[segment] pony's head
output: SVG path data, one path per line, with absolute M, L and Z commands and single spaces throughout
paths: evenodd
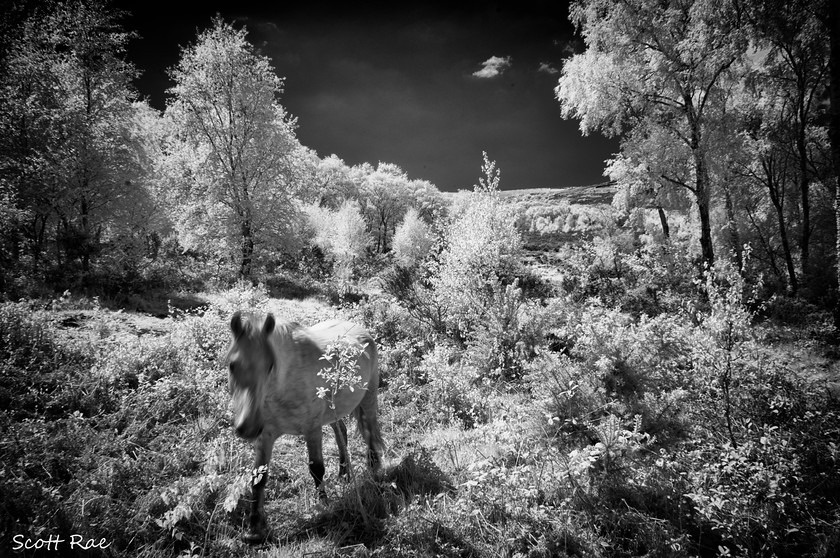
M 261 410 L 265 397 L 268 381 L 275 364 L 275 358 L 269 342 L 269 337 L 275 326 L 275 320 L 272 314 L 267 315 L 261 327 L 257 327 L 252 318 L 244 321 L 241 314 L 238 310 L 232 316 L 230 326 L 234 339 L 227 357 L 229 369 L 229 388 L 233 405 L 233 422 L 237 435 L 248 440 L 258 437 L 262 431 L 264 423 Z

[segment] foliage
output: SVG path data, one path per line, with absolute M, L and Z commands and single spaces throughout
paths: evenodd
M 354 179 L 349 166 L 340 158 L 334 154 L 321 159 L 313 152 L 308 152 L 313 160 L 312 164 L 307 166 L 311 171 L 310 180 L 312 184 L 308 187 L 304 187 L 303 198 L 305 202 L 335 210 L 348 200 L 359 199 L 359 186 Z
M 839 424 L 834 338 L 815 296 L 831 288 L 816 268 L 832 260 L 833 228 L 827 225 L 830 190 L 819 104 L 804 106 L 801 91 L 823 91 L 822 3 L 742 3 L 735 19 L 731 3 L 689 2 L 662 9 L 644 0 L 617 3 L 593 0 L 573 4 L 588 50 L 567 62 L 559 90 L 565 113 L 582 117 L 584 128 L 625 132 L 622 151 L 608 166 L 618 190 L 611 209 L 568 203 L 512 206 L 499 192 L 500 172 L 486 155 L 475 191 L 459 194 L 448 211 L 437 189 L 390 164 L 348 166 L 336 156 L 320 159 L 294 139 L 294 123 L 275 100 L 282 83 L 240 32 L 219 20 L 183 53 L 167 125 L 125 87 L 133 70 L 120 61 L 126 37 L 97 2 L 51 4 L 4 37 L 1 122 L 0 213 L 2 288 L 5 298 L 68 280 L 87 262 L 86 280 L 128 298 L 187 285 L 212 289 L 189 311 L 170 307 L 153 329 L 128 327 L 137 316 L 105 308 L 124 299 L 56 297 L 0 305 L 0 546 L 13 534 L 105 537 L 114 556 L 256 556 L 240 542 L 252 475 L 270 475 L 266 508 L 276 535 L 267 552 L 281 555 L 468 556 L 833 556 L 840 542 Z M 381 369 L 379 410 L 389 450 L 379 475 L 358 474 L 348 483 L 326 481 L 333 500 L 317 505 L 299 443 L 281 439 L 271 464 L 251 472 L 252 449 L 232 434 L 222 361 L 230 343 L 229 320 L 234 310 L 274 314 L 306 325 L 338 316 L 364 324 L 376 340 Z M 321 374 L 327 401 L 342 389 L 358 389 L 359 346 L 341 339 L 327 349 Z M 348 260 L 369 281 L 357 302 L 330 307 L 317 297 L 332 272 L 349 279 Z M 109 122 L 80 120 L 77 72 L 86 67 L 85 52 L 103 57 L 93 97 Z M 198 131 L 212 107 L 230 109 L 211 138 L 241 139 L 248 115 L 258 131 L 227 160 Z M 312 244 L 291 213 L 299 195 L 321 221 Z M 266 283 L 240 282 L 227 289 L 227 276 L 265 263 Z M 149 197 L 147 171 L 156 162 L 158 187 L 177 184 L 171 199 Z M 704 235 L 714 242 L 717 264 L 697 270 L 695 256 L 712 254 L 693 245 Z M 232 84 L 212 79 L 224 54 L 236 59 Z M 257 172 L 241 183 L 225 179 L 231 159 Z M 796 281 L 811 300 L 769 296 Z M 81 199 L 101 201 L 86 214 L 92 236 L 84 236 Z M 90 32 L 91 42 L 67 40 L 73 29 Z M 694 230 L 705 206 L 712 231 Z M 522 245 L 551 247 L 552 253 L 525 254 Z M 558 281 L 556 290 L 540 283 L 543 271 Z M 376 254 L 361 258 L 371 236 Z M 163 217 L 178 216 L 174 235 Z M 742 250 L 737 233 L 757 247 Z M 350 436 L 350 452 L 365 450 Z M 77 178 L 95 170 L 88 185 Z
M 675 233 L 670 240 L 659 239 L 656 235 L 642 234 L 631 229 L 605 228 L 603 234 L 595 237 L 591 242 L 573 247 L 564 248 L 558 266 L 562 274 L 561 288 L 576 301 L 584 302 L 592 298 L 598 298 L 609 306 L 617 306 L 630 313 L 654 316 L 664 312 L 677 312 L 696 295 L 692 276 L 694 272 L 687 239 Z
M 367 344 L 362 345 L 344 335 L 327 345 L 321 358 L 326 363 L 317 374 L 326 382 L 326 387 L 318 387 L 316 394 L 318 398 L 326 400 L 329 404 L 330 409 L 335 410 L 335 397 L 341 390 L 346 389 L 352 392 L 356 389 L 367 390 L 367 384 L 361 384 L 362 377 L 359 373 L 361 368 L 360 359 L 366 356 Z
M 655 2 L 644 0 L 622 3 L 592 0 L 578 2 L 570 7 L 570 18 L 581 27 L 588 50 L 572 57 L 564 67 L 556 92 L 565 116 L 579 118 L 582 133 L 599 130 L 611 135 L 624 134 L 621 157 L 646 170 L 645 185 L 639 192 L 660 191 L 664 185 L 681 188 L 690 193 L 697 208 L 700 222 L 700 243 L 704 260 L 711 264 L 714 259 L 711 234 L 710 203 L 714 193 L 710 168 L 715 149 L 724 147 L 725 142 L 715 140 L 726 137 L 723 123 L 729 101 L 728 90 L 737 79 L 737 71 L 747 45 L 736 15 L 737 5 L 700 1 L 670 6 L 664 10 Z
M 520 379 L 523 372 L 523 363 L 528 357 L 527 336 L 523 329 L 519 318 L 527 311 L 533 312 L 533 307 L 525 307 L 522 292 L 515 280 L 514 283 L 506 286 L 494 285 L 493 291 L 489 295 L 486 314 L 470 333 L 467 342 L 466 358 L 476 367 L 482 377 L 497 381 L 511 381 Z
M 387 253 L 391 248 L 391 241 L 396 226 L 411 203 L 411 192 L 408 178 L 402 170 L 397 165 L 380 162 L 376 169 L 363 167 L 356 171 L 361 174 L 361 187 L 362 205 L 369 229 L 373 234 L 375 240 L 373 249 L 378 253 Z
M 498 195 L 500 172 L 484 153 L 483 172 L 485 176 L 481 177 L 462 212 L 454 215 L 445 235 L 446 244 L 440 256 L 439 266 L 431 281 L 434 294 L 445 314 L 447 326 L 456 338 L 465 338 L 485 317 L 494 291 L 504 288 L 503 278 L 514 274 L 522 243 L 521 236 L 516 228 L 514 211 Z
M 420 338 L 427 338 L 431 336 L 448 336 L 451 332 L 447 319 L 447 313 L 442 299 L 437 296 L 432 284 L 433 278 L 429 270 L 418 268 L 411 269 L 399 266 L 395 266 L 385 271 L 383 279 L 383 288 L 406 312 L 411 317 L 413 322 L 420 325 L 416 334 Z M 435 267 L 431 261 L 429 267 Z
M 348 485 L 329 485 L 336 498 L 316 512 L 305 463 L 296 454 L 270 463 L 269 515 L 288 542 L 268 543 L 295 553 L 296 536 L 331 547 L 362 544 L 378 555 L 493 555 L 551 556 L 566 552 L 621 556 L 651 554 L 691 557 L 710 548 L 733 554 L 792 555 L 829 550 L 835 537 L 840 486 L 834 476 L 840 420 L 836 402 L 820 386 L 803 383 L 790 363 L 767 369 L 752 363 L 770 362 L 775 349 L 755 331 L 750 290 L 738 273 L 715 267 L 695 286 L 694 305 L 652 316 L 627 312 L 595 300 L 553 299 L 545 307 L 521 297 L 515 284 L 506 286 L 507 308 L 516 307 L 516 327 L 487 331 L 482 343 L 502 343 L 516 329 L 519 350 L 529 348 L 536 356 L 518 357 L 521 375 L 503 391 L 476 345 L 458 346 L 432 334 L 390 297 L 374 297 L 347 309 L 375 335 L 381 359 L 380 413 L 388 444 L 399 458 L 386 465 L 381 478 L 359 475 Z M 242 282 L 233 289 L 205 296 L 207 306 L 191 312 L 172 311 L 165 335 L 136 337 L 121 330 L 122 314 L 63 298 L 51 306 L 56 312 L 85 307 L 97 324 L 71 343 L 56 328 L 61 323 L 22 304 L 5 304 L 0 312 L 8 397 L 32 402 L 25 413 L 3 410 L 2 466 L 4 532 L 94 533 L 111 541 L 115 555 L 171 555 L 186 551 L 220 557 L 241 543 L 235 541 L 245 523 L 251 449 L 234 438 L 229 422 L 221 358 L 229 342 L 228 320 L 232 310 L 269 311 L 311 324 L 335 311 L 308 301 L 274 301 L 263 286 Z M 333 385 L 351 383 L 359 346 L 335 346 L 325 367 L 348 373 Z M 724 417 L 721 375 L 729 362 L 731 375 L 730 397 L 733 443 Z M 274 449 L 285 456 L 292 443 Z
M 0 71 L 0 137 L 0 188 L 4 219 L 2 251 L 4 289 L 26 290 L 22 279 L 29 275 L 47 280 L 54 269 L 64 278 L 65 286 L 88 276 L 102 257 L 101 268 L 107 269 L 130 246 L 140 244 L 160 225 L 148 184 L 153 137 L 142 123 L 151 110 L 144 102 L 138 102 L 130 84 L 137 70 L 125 60 L 125 48 L 131 36 L 117 23 L 118 15 L 98 0 L 93 2 L 76 1 L 44 4 L 30 10 L 27 17 L 10 32 L 9 48 Z
M 419 211 L 411 207 L 406 213 L 394 233 L 392 247 L 394 258 L 398 265 L 405 267 L 410 267 L 420 264 L 426 258 L 433 246 L 433 239 L 431 229 L 420 217 Z
M 312 205 L 303 208 L 309 220 L 309 224 L 315 231 L 314 243 L 334 261 L 334 274 L 341 285 L 345 287 L 349 284 L 355 268 L 360 260 L 365 256 L 365 251 L 371 243 L 371 239 L 366 227 L 358 203 L 346 199 L 336 211 Z
M 282 80 L 275 75 L 267 58 L 256 53 L 246 39 L 244 30 L 237 30 L 217 17 L 212 27 L 199 35 L 197 42 L 186 49 L 172 74 L 175 85 L 165 115 L 169 127 L 164 156 L 160 162 L 161 191 L 172 210 L 181 242 L 185 247 L 210 249 L 219 257 L 227 257 L 234 263 L 239 277 L 250 278 L 254 261 L 287 245 L 297 224 L 295 205 L 291 202 L 296 186 L 297 167 L 304 154 L 294 134 L 295 123 L 276 100 L 282 90 Z

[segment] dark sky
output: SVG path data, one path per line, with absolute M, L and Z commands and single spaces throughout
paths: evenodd
M 553 92 L 564 55 L 568 55 L 573 33 L 564 2 L 544 2 L 432 4 L 369 3 L 353 6 L 297 0 L 292 6 L 286 2 L 212 1 L 187 9 L 177 2 L 119 0 L 113 4 L 132 13 L 123 23 L 141 36 L 130 45 L 129 56 L 144 74 L 137 83 L 139 91 L 161 110 L 165 105 L 166 69 L 176 64 L 181 46 L 195 42 L 197 29 L 207 29 L 216 13 L 249 31 L 248 39 L 271 59 L 279 76 L 286 78 L 282 103 L 298 120 L 299 141 L 323 157 L 334 153 L 349 164 L 387 162 L 400 165 L 412 179 L 425 178 L 447 192 L 470 187 L 479 179 L 483 150 L 502 168 L 502 189 L 573 186 L 603 182 L 604 160 L 617 150 L 617 143 L 599 136 L 582 138 L 576 121 L 563 121 Z

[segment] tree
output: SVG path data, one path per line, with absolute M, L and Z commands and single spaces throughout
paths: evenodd
M 581 29 L 587 49 L 567 60 L 555 91 L 565 118 L 578 117 L 583 134 L 598 130 L 608 135 L 623 137 L 622 149 L 653 136 L 666 140 L 670 147 L 681 152 L 680 157 L 689 163 L 688 173 L 676 175 L 663 169 L 660 178 L 690 192 L 696 205 L 700 223 L 700 245 L 703 259 L 710 264 L 714 261 L 710 212 L 713 190 L 709 166 L 710 153 L 714 145 L 713 130 L 728 100 L 725 93 L 730 70 L 742 57 L 745 47 L 736 9 L 731 3 L 706 0 L 661 2 L 650 0 L 580 0 L 570 6 L 570 17 Z
M 7 237 L 11 260 L 30 259 L 30 266 L 37 268 L 51 245 L 55 248 L 53 259 L 67 277 L 66 263 L 79 263 L 84 274 L 90 273 L 92 260 L 101 251 L 106 241 L 115 236 L 127 209 L 149 208 L 150 200 L 145 184 L 148 161 L 143 157 L 144 139 L 135 124 L 148 107 L 138 102 L 130 83 L 137 71 L 124 58 L 125 45 L 131 37 L 116 22 L 122 13 L 109 11 L 105 2 L 77 0 L 37 7 L 15 33 L 8 52 L 4 53 L 0 101 L 0 177 L 7 202 L 13 205 L 14 223 L 11 238 Z
M 676 149 L 668 136 L 663 134 L 652 134 L 640 141 L 626 144 L 623 151 L 607 162 L 605 173 L 618 187 L 612 204 L 627 214 L 636 208 L 648 208 L 657 210 L 664 238 L 670 238 L 670 228 L 666 210 L 686 210 L 690 204 L 687 190 L 662 177 L 666 172 L 672 176 L 683 176 L 687 181 L 690 170 L 681 157 L 682 153 Z
M 312 195 L 316 198 L 319 205 L 335 209 L 341 206 L 344 200 L 359 199 L 359 192 L 358 185 L 353 182 L 350 167 L 346 165 L 344 161 L 336 155 L 333 154 L 323 159 L 319 159 L 314 168 Z
M 175 82 L 165 114 L 171 128 L 165 158 L 161 167 L 165 187 L 169 187 L 182 242 L 187 246 L 211 247 L 219 254 L 230 254 L 236 259 L 239 277 L 251 277 L 254 255 L 288 239 L 299 217 L 292 199 L 305 153 L 294 135 L 295 124 L 278 101 L 283 89 L 267 58 L 256 54 L 246 39 L 246 30 L 237 30 L 217 17 L 209 29 L 199 34 L 197 42 L 183 50 L 181 60 L 170 73 Z
M 408 209 L 400 224 L 396 229 L 393 239 L 392 245 L 395 261 L 405 267 L 412 267 L 423 261 L 431 249 L 434 241 L 429 225 L 421 218 L 418 210 L 412 207 Z
M 517 228 L 515 207 L 507 204 L 499 195 L 500 171 L 484 152 L 482 171 L 483 175 L 459 211 L 454 214 L 445 234 L 446 246 L 440 256 L 439 268 L 431 281 L 440 307 L 445 309 L 447 322 L 456 337 L 465 337 L 486 316 L 495 296 L 505 290 L 516 267 L 522 248 L 522 238 Z
M 828 89 L 829 39 L 826 25 L 827 5 L 823 0 L 797 0 L 792 2 L 770 1 L 751 1 L 742 4 L 744 18 L 748 23 L 753 46 L 750 60 L 754 69 L 747 92 L 753 93 L 746 98 L 751 126 L 747 127 L 753 139 L 764 143 L 762 154 L 765 168 L 761 175 L 776 212 L 784 244 L 789 236 L 783 214 L 784 190 L 791 189 L 793 204 L 797 201 L 794 196 L 798 191 L 799 251 L 802 275 L 809 275 L 814 224 L 812 216 L 811 184 L 820 180 L 819 144 L 824 142 L 824 135 L 813 132 L 819 129 L 824 111 L 821 105 Z M 795 291 L 798 284 L 789 247 L 785 246 L 790 288 Z
M 409 202 L 411 207 L 417 211 L 418 216 L 425 220 L 428 224 L 433 224 L 441 218 L 445 212 L 446 203 L 441 193 L 436 186 L 427 180 L 419 179 L 409 181 L 408 187 L 410 194 Z
M 835 196 L 834 204 L 836 229 L 835 250 L 836 260 L 835 264 L 838 284 L 840 284 L 840 6 L 835 2 L 830 2 L 828 21 L 830 33 L 830 56 L 829 60 L 830 74 L 830 110 L 829 133 L 834 174 L 833 184 Z M 835 301 L 834 318 L 835 330 L 840 331 L 840 297 Z
M 791 159 L 782 147 L 782 142 L 776 141 L 780 121 L 770 118 L 763 122 L 751 131 L 747 129 L 743 134 L 742 148 L 744 156 L 737 171 L 748 184 L 746 191 L 750 191 L 749 185 L 754 185 L 758 191 L 750 202 L 745 204 L 745 210 L 759 238 L 759 242 L 769 258 L 771 267 L 777 275 L 781 276 L 775 260 L 778 249 L 771 239 L 776 236 L 765 229 L 775 230 L 778 235 L 786 272 L 788 289 L 794 293 L 798 290 L 799 283 L 789 236 L 789 215 L 791 211 L 788 201 L 791 196 L 790 176 L 795 173 L 791 169 Z M 776 222 L 774 227 L 765 222 L 769 219 Z
M 365 216 L 375 239 L 375 250 L 379 253 L 387 253 L 390 249 L 390 241 L 397 224 L 411 203 L 412 193 L 409 180 L 400 167 L 394 164 L 380 162 L 375 170 L 368 172 L 363 176 L 360 189 L 360 194 L 363 200 Z
M 829 56 L 828 31 L 820 16 L 824 16 L 827 8 L 821 0 L 797 0 L 793 2 L 772 1 L 758 1 L 745 3 L 752 26 L 752 34 L 757 45 L 769 49 L 760 68 L 764 89 L 775 98 L 779 113 L 779 133 L 787 137 L 779 145 L 787 148 L 795 164 L 791 169 L 800 193 L 801 225 L 799 244 L 803 272 L 807 274 L 810 257 L 810 242 L 813 229 L 811 218 L 810 185 L 814 175 L 810 167 L 813 140 L 808 131 L 814 126 L 821 113 L 819 105 L 826 93 Z
M 304 210 L 308 217 L 310 226 L 314 229 L 315 235 L 314 242 L 335 264 L 337 277 L 344 286 L 348 284 L 357 261 L 363 256 L 371 241 L 359 204 L 354 200 L 345 200 L 337 210 L 333 210 L 317 205 L 308 205 Z

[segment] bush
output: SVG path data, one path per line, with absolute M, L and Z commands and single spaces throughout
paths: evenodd
M 516 227 L 514 210 L 499 197 L 498 188 L 499 172 L 485 154 L 483 170 L 486 176 L 470 195 L 468 202 L 460 214 L 456 214 L 445 235 L 446 247 L 440 255 L 440 263 L 431 280 L 433 291 L 439 307 L 443 310 L 448 328 L 462 342 L 466 337 L 486 315 L 486 308 L 494 292 L 506 286 L 500 278 L 513 277 L 522 244 L 522 239 Z
M 814 542 L 831 536 L 830 523 L 815 522 L 813 513 L 824 514 L 827 506 L 835 506 L 826 519 L 837 522 L 837 482 L 825 483 L 824 473 L 818 473 L 817 481 L 803 465 L 803 449 L 796 441 L 795 434 L 773 427 L 753 429 L 750 438 L 742 439 L 738 445 L 707 443 L 674 457 L 689 472 L 690 491 L 687 495 L 701 525 L 719 537 L 722 551 L 751 556 L 800 556 L 814 547 Z M 823 485 L 816 493 L 812 490 L 816 483 Z M 830 486 L 828 495 L 823 491 Z
M 429 278 L 421 270 L 395 266 L 383 273 L 383 290 L 391 296 L 407 313 L 417 325 L 416 332 L 424 338 L 439 336 L 443 338 L 454 337 L 458 341 L 463 341 L 458 335 L 451 331 L 447 323 L 447 313 L 442 304 L 442 300 L 436 295 Z
M 412 367 L 389 371 L 388 390 L 385 394 L 393 410 L 395 423 L 417 426 L 432 424 L 448 425 L 454 424 L 466 429 L 471 429 L 488 421 L 491 417 L 490 390 L 481 383 L 479 375 L 475 369 L 465 363 L 460 362 L 458 352 L 450 346 L 439 344 L 420 359 L 411 354 Z
M 365 251 L 372 241 L 358 202 L 350 200 L 345 200 L 337 211 L 312 205 L 305 208 L 309 223 L 315 232 L 314 243 L 334 261 L 333 273 L 341 288 L 346 289 L 350 284 L 357 262 L 362 259 Z
M 562 276 L 562 290 L 577 302 L 583 302 L 591 298 L 597 298 L 609 307 L 617 307 L 636 316 L 644 315 L 653 316 L 663 313 L 679 313 L 689 301 L 695 300 L 698 294 L 693 282 L 695 272 L 686 245 L 677 240 L 664 243 L 647 242 L 625 231 L 614 234 L 599 236 L 590 243 L 566 249 L 559 259 Z
M 296 299 L 303 299 L 320 294 L 322 291 L 321 287 L 311 278 L 305 274 L 293 272 L 284 272 L 280 273 L 276 273 L 266 277 L 265 284 L 268 294 L 273 298 Z
M 663 442 L 679 440 L 686 435 L 688 418 L 683 407 L 691 373 L 690 354 L 694 332 L 685 318 L 669 315 L 638 319 L 614 309 L 605 308 L 596 300 L 589 305 L 558 307 L 554 311 L 561 314 L 559 327 L 552 330 L 568 356 L 543 355 L 537 362 L 530 383 L 540 382 L 539 391 L 546 392 L 547 411 L 554 419 L 556 428 L 568 432 L 585 432 L 584 423 L 610 411 L 623 416 L 641 415 L 644 430 L 659 437 Z
M 470 334 L 467 343 L 466 360 L 475 366 L 480 377 L 494 381 L 509 382 L 521 379 L 524 361 L 528 357 L 526 345 L 520 323 L 520 316 L 523 310 L 522 292 L 515 283 L 506 287 L 495 285 L 486 307 L 484 319 L 478 323 Z
M 406 267 L 412 267 L 421 263 L 429 254 L 434 242 L 429 226 L 419 217 L 419 212 L 414 208 L 409 208 L 396 230 L 392 240 L 392 250 L 394 258 L 398 265 Z
M 34 371 L 48 369 L 60 354 L 61 350 L 54 338 L 53 333 L 47 320 L 35 316 L 26 303 L 0 303 L 0 359 L 4 366 L 9 366 L 28 369 Z
M 43 315 L 34 312 L 24 303 L 0 303 L 0 408 L 7 410 L 14 419 L 31 418 L 46 416 L 51 418 L 64 417 L 78 411 L 89 417 L 111 409 L 117 404 L 110 383 L 87 375 L 85 370 L 92 365 L 97 348 L 84 343 L 68 344 L 60 342 L 53 324 Z

